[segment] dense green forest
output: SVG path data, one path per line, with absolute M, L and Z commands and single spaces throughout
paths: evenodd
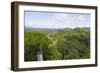
M 83 28 L 78 28 L 70 29 L 72 28 L 58 29 L 25 29 L 24 32 L 24 46 L 25 44 L 24 49 L 25 47 L 24 60 L 27 61 L 37 61 L 37 53 L 40 48 L 42 48 L 43 54 L 43 59 L 44 61 L 49 60 L 61 60 L 76 59 L 85 59 L 90 58 L 90 28 L 85 27 Z

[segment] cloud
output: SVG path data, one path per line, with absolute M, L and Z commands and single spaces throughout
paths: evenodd
M 54 19 L 58 22 L 65 23 L 69 23 L 70 19 L 70 18 L 69 14 L 65 13 L 55 13 L 54 15 Z

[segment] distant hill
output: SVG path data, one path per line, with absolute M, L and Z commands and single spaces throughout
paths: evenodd
M 28 26 L 23 29 L 27 30 L 40 31 L 45 31 L 49 32 L 54 31 L 63 31 L 63 30 L 67 31 L 72 30 L 77 28 L 64 28 L 59 29 L 61 28 L 57 29 L 45 28 L 36 28 L 28 27 Z M 84 27 L 82 28 L 76 27 L 80 29 L 82 29 L 88 31 L 90 31 L 90 28 L 88 27 Z
M 84 29 L 88 31 L 90 31 L 90 28 L 88 27 L 84 27 L 81 29 Z
M 64 29 L 57 29 L 45 28 L 36 28 L 26 27 L 23 29 L 27 30 L 31 30 L 38 31 L 49 31 L 47 32 L 51 31 L 55 31 L 62 30 Z

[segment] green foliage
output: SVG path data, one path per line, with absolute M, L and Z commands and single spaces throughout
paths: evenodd
M 43 60 L 63 60 L 67 59 L 65 60 L 70 59 L 83 59 L 90 58 L 90 30 L 84 29 L 86 28 L 81 28 L 69 29 L 65 28 L 67 29 L 49 31 L 45 31 L 41 30 L 43 31 L 26 30 L 25 29 L 24 40 L 25 55 L 24 60 L 27 61 L 37 61 L 37 53 L 40 48 L 41 47 L 43 51 Z

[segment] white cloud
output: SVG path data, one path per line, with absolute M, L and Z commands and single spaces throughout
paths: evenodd
M 67 14 L 63 13 L 64 14 L 60 13 L 62 14 L 58 13 L 60 14 L 56 13 L 54 14 L 54 18 L 57 22 L 68 23 L 69 23 L 70 19 L 69 18 L 69 14 L 65 13 Z
M 81 22 L 82 21 L 86 18 L 84 16 L 80 15 L 79 14 L 78 18 Z

